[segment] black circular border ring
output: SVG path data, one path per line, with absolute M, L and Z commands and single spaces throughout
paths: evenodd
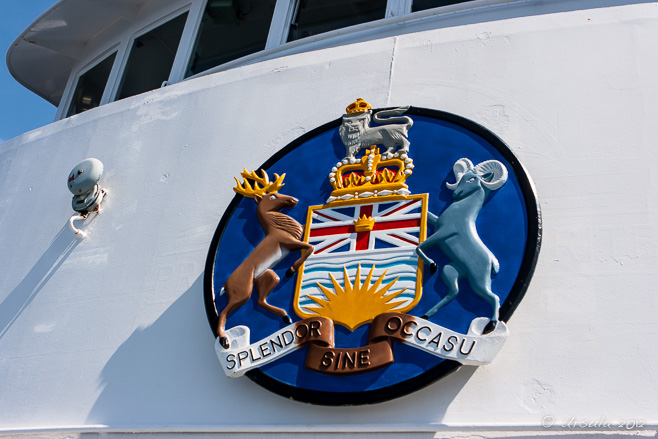
M 410 107 L 405 114 L 430 117 L 452 123 L 477 134 L 495 147 L 511 166 L 518 180 L 526 205 L 528 234 L 522 263 L 517 277 L 507 298 L 501 306 L 499 316 L 500 321 L 507 322 L 524 296 L 537 263 L 542 237 L 542 224 L 541 213 L 534 185 L 526 170 L 512 151 L 500 138 L 483 126 L 460 116 L 442 111 L 415 107 Z M 409 394 L 436 381 L 459 369 L 461 364 L 452 360 L 445 360 L 436 366 L 417 376 L 388 387 L 369 391 L 349 392 L 330 392 L 301 389 L 276 380 L 257 369 L 245 373 L 252 381 L 277 394 L 301 402 L 330 406 L 374 404 Z M 222 217 L 211 242 L 206 262 L 204 277 L 204 299 L 207 318 L 213 334 L 217 336 L 216 331 L 218 316 L 214 301 L 213 278 L 216 253 L 226 227 L 243 196 L 238 194 L 234 196 Z M 310 139 L 326 131 L 340 126 L 343 118 L 338 118 L 314 129 L 293 141 L 272 156 L 257 169 L 267 170 L 280 159 Z

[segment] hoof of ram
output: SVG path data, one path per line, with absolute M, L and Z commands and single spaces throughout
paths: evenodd
M 492 332 L 495 328 L 497 324 L 497 321 L 491 320 L 490 320 L 488 324 L 485 327 L 483 331 L 483 335 Z

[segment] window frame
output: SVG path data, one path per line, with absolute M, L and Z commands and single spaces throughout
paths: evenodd
M 109 102 L 110 89 L 111 89 L 118 69 L 121 46 L 121 43 L 116 43 L 105 50 L 81 66 L 74 75 L 70 75 L 69 79 L 65 88 L 65 92 L 56 112 L 55 120 L 58 120 L 73 116 L 67 116 L 68 111 L 72 103 L 77 86 L 82 76 L 98 65 L 114 53 L 116 53 L 114 61 L 106 82 L 104 90 L 99 105 L 99 107 Z
M 197 37 L 200 30 L 204 11 L 208 0 L 201 0 L 189 4 L 188 15 L 187 21 L 184 28 L 174 62 L 170 74 L 167 85 L 183 81 L 188 67 L 189 60 L 192 55 Z
M 294 50 L 296 47 L 315 44 L 319 40 L 326 40 L 325 34 L 333 34 L 330 37 L 352 33 L 351 27 L 371 27 L 377 22 L 410 14 L 413 0 L 387 0 L 385 17 L 382 19 L 337 29 L 310 37 L 288 42 L 289 30 L 300 0 L 277 0 L 266 43 L 265 49 L 225 63 L 182 79 L 188 80 L 243 65 L 261 61 L 270 58 L 272 54 L 288 50 Z M 203 10 L 209 0 L 201 0 L 201 13 L 198 18 L 198 23 L 200 23 Z M 199 26 L 197 23 L 196 32 Z
M 198 73 L 189 76 L 185 76 L 191 63 L 191 59 L 196 48 L 197 39 L 200 37 L 201 26 L 206 7 L 210 0 L 201 0 L 192 5 L 196 7 L 194 24 L 190 26 L 190 38 L 184 54 L 180 68 L 178 79 L 170 81 L 172 83 L 184 81 L 194 77 L 203 76 L 204 73 L 220 66 L 230 63 L 238 62 L 247 57 L 263 52 L 286 43 L 281 41 L 279 37 L 282 27 L 292 18 L 287 15 L 291 12 L 290 5 L 296 0 L 276 0 L 275 7 L 266 40 L 265 47 L 261 50 L 247 55 Z M 188 22 L 190 21 L 188 16 Z M 183 43 L 181 38 L 181 44 Z
M 275 9 L 266 46 L 264 50 L 272 49 L 287 44 L 291 25 L 300 4 L 301 0 L 277 0 Z M 407 14 L 411 11 L 412 0 L 387 0 L 384 19 Z
M 292 21 L 298 2 L 297 0 L 277 0 L 265 48 L 264 50 L 272 49 L 286 44 L 287 40 L 288 30 Z
M 408 15 L 411 11 L 413 0 L 388 0 L 387 5 L 387 9 L 386 18 L 390 18 Z
M 122 83 L 135 40 L 151 31 L 185 13 L 188 13 L 176 54 L 168 78 L 164 81 L 162 85 L 167 85 L 183 80 L 176 75 L 180 75 L 181 51 L 183 44 L 190 44 L 189 40 L 192 30 L 188 29 L 190 26 L 191 10 L 194 3 L 187 2 L 177 8 L 144 26 L 131 34 L 126 43 L 126 48 L 121 59 L 121 67 L 113 83 L 112 92 L 109 98 L 109 102 L 117 101 L 117 96 Z
M 387 0 L 385 18 L 342 28 L 290 42 L 287 39 L 299 0 L 277 0 L 264 49 L 193 75 L 185 77 L 198 35 L 206 6 L 209 0 L 180 0 L 170 5 L 165 15 L 155 6 L 136 19 L 126 18 L 125 29 L 119 34 L 120 41 L 108 40 L 101 44 L 107 47 L 100 54 L 83 63 L 69 78 L 54 120 L 64 119 L 71 104 L 75 89 L 81 77 L 116 50 L 116 56 L 99 106 L 116 101 L 119 90 L 135 40 L 158 27 L 182 14 L 187 13 L 187 17 L 169 75 L 163 86 L 180 82 L 221 71 L 270 59 L 325 47 L 332 39 L 348 37 L 352 34 L 358 34 L 379 27 L 386 28 L 409 21 L 414 22 L 445 13 L 451 13 L 509 3 L 522 3 L 533 0 L 472 0 L 459 4 L 429 9 L 411 13 L 413 0 Z
M 284 29 L 284 33 L 282 36 L 284 43 L 282 44 L 292 43 L 295 41 L 303 40 L 305 38 L 301 38 L 292 41 L 288 41 L 289 36 L 293 19 L 297 18 L 298 9 L 302 0 L 285 0 L 289 2 L 291 11 L 288 15 L 287 25 Z M 400 10 L 400 3 L 411 0 L 387 0 L 386 3 L 384 17 L 379 19 L 356 24 L 361 25 L 367 23 L 372 23 L 392 17 Z M 342 29 L 347 29 L 356 25 L 341 27 L 315 35 L 321 35 L 330 32 Z

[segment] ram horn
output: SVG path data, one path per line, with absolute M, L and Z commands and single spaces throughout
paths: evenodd
M 446 183 L 446 187 L 451 190 L 455 190 L 460 181 L 462 177 L 465 173 L 474 169 L 473 163 L 467 158 L 462 158 L 457 160 L 453 166 L 453 172 L 456 178 L 456 182 L 451 184 L 452 183 Z
M 508 172 L 505 166 L 500 162 L 496 160 L 490 160 L 479 163 L 475 166 L 475 170 L 478 174 L 483 176 L 482 181 L 482 185 L 487 189 L 491 191 L 495 190 L 503 186 L 508 177 Z

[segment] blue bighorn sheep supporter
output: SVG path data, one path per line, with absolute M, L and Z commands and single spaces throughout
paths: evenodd
M 501 162 L 494 160 L 485 161 L 475 166 L 468 158 L 461 158 L 455 162 L 453 169 L 456 179 L 456 183 L 446 183 L 447 188 L 454 191 L 452 203 L 439 217 L 428 211 L 428 222 L 434 226 L 436 232 L 417 247 L 416 252 L 434 273 L 437 269 L 436 263 L 425 254 L 428 248 L 438 246 L 451 261 L 441 270 L 441 277 L 450 292 L 422 317 L 428 318 L 454 299 L 459 292 L 459 280 L 466 275 L 474 292 L 488 302 L 492 308 L 491 320 L 484 332 L 490 332 L 495 327 L 498 320 L 500 302 L 499 297 L 491 291 L 491 275 L 498 272 L 500 265 L 497 259 L 481 240 L 475 226 L 475 220 L 489 193 L 503 186 L 508 176 L 507 169 Z

